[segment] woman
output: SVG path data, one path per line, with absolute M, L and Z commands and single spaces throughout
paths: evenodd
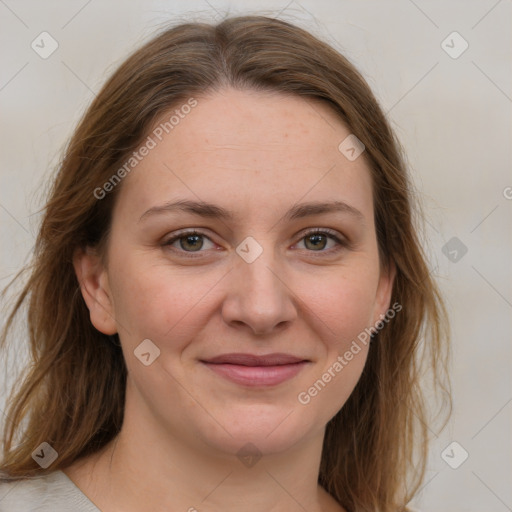
M 365 81 L 343 56 L 308 33 L 285 22 L 264 17 L 230 18 L 215 26 L 191 23 L 174 27 L 157 36 L 123 63 L 91 104 L 69 144 L 52 189 L 38 239 L 31 276 L 9 320 L 3 342 L 20 306 L 27 300 L 33 364 L 7 410 L 0 492 L 0 510 L 29 510 L 34 501 L 44 510 L 115 511 L 169 510 L 248 511 L 402 511 L 422 483 L 427 447 L 427 424 L 418 375 L 427 367 L 440 389 L 447 329 L 443 305 L 429 272 L 413 222 L 414 205 L 410 182 L 393 133 Z

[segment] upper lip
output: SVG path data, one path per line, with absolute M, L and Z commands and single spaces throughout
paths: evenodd
M 214 364 L 230 364 L 248 366 L 273 366 L 291 364 L 307 361 L 307 359 L 283 353 L 275 353 L 257 356 L 259 355 L 239 353 L 230 353 L 228 354 L 224 354 L 205 360 L 201 360 L 204 362 Z

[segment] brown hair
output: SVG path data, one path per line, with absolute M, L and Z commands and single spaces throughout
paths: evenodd
M 428 437 L 427 414 L 420 385 L 423 370 L 429 370 L 436 391 L 448 391 L 446 365 L 448 331 L 445 307 L 429 271 L 419 238 L 413 190 L 397 141 L 366 82 L 347 59 L 309 33 L 286 22 L 261 16 L 228 18 L 216 26 L 192 22 L 167 29 L 129 57 L 109 79 L 86 112 L 69 143 L 53 183 L 36 244 L 30 276 L 9 317 L 2 338 L 3 345 L 20 307 L 28 301 L 28 326 L 32 364 L 26 370 L 18 390 L 10 395 L 0 469 L 13 478 L 28 477 L 67 467 L 80 458 L 96 452 L 119 433 L 123 420 L 126 368 L 120 346 L 92 326 L 71 261 L 76 247 L 101 246 L 108 237 L 112 208 L 120 186 L 98 201 L 92 191 L 103 185 L 140 144 L 158 118 L 176 104 L 226 86 L 242 89 L 270 90 L 324 101 L 366 146 L 365 157 L 372 172 L 376 231 L 382 262 L 393 262 L 397 271 L 391 300 L 404 308 L 372 341 L 363 374 L 347 402 L 327 425 L 318 482 L 349 511 L 401 510 L 418 489 L 424 476 Z M 30 455 L 41 442 L 48 442 L 58 453 L 58 458 L 45 472 Z M 14 446 L 15 433 L 21 433 L 21 442 Z M 22 421 L 29 420 L 22 433 Z

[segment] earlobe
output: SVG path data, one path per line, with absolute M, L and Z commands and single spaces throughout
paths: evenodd
M 117 333 L 117 328 L 115 320 L 113 302 L 109 284 L 107 271 L 102 264 L 100 257 L 94 249 L 88 247 L 85 249 L 79 248 L 75 250 L 73 258 L 73 264 L 83 297 L 89 310 L 91 322 L 97 330 L 105 334 L 110 335 Z

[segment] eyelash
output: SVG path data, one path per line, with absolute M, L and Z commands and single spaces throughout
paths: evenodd
M 306 250 L 316 257 L 321 257 L 334 254 L 343 249 L 349 246 L 348 242 L 339 238 L 336 232 L 328 228 L 315 228 L 303 234 L 299 241 L 301 241 L 309 236 L 322 234 L 333 240 L 338 244 L 337 247 L 326 250 L 314 251 Z M 204 237 L 213 242 L 205 233 L 195 230 L 190 230 L 188 231 L 183 231 L 176 234 L 164 242 L 162 245 L 180 253 L 182 255 L 188 258 L 193 258 L 202 257 L 201 253 L 206 252 L 201 250 L 197 251 L 186 251 L 179 249 L 169 247 L 176 241 L 186 237 L 195 235 Z

